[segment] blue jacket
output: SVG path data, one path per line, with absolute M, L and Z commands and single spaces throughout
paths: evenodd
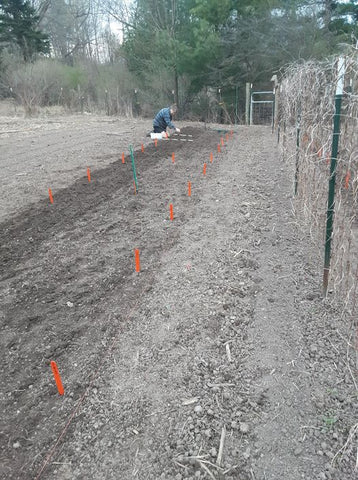
M 168 126 L 172 129 L 176 129 L 176 128 L 172 122 L 172 117 L 170 114 L 170 107 L 168 107 L 160 110 L 155 117 L 153 122 L 153 126 L 164 128 L 163 129 L 164 132 Z

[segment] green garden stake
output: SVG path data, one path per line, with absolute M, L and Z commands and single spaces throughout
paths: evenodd
M 133 175 L 135 185 L 136 189 L 137 194 L 138 192 L 138 186 L 136 172 L 134 157 L 132 145 L 130 145 L 130 150 L 131 160 Z
M 326 297 L 328 288 L 331 254 L 331 246 L 333 230 L 333 225 L 335 201 L 336 166 L 337 162 L 340 133 L 340 125 L 341 107 L 343 94 L 344 76 L 344 60 L 341 56 L 338 63 L 338 72 L 339 76 L 336 89 L 335 102 L 335 111 L 333 119 L 333 134 L 331 154 L 330 173 L 328 197 L 326 228 L 325 250 L 324 263 L 323 286 L 323 293 Z

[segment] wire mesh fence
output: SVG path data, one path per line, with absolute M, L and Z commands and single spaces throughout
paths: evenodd
M 358 194 L 358 49 L 353 49 L 342 59 L 335 59 L 330 62 L 321 63 L 309 62 L 290 66 L 284 73 L 279 92 L 279 108 L 280 142 L 283 158 L 295 165 L 295 207 L 298 220 L 309 227 L 311 237 L 317 248 L 317 254 L 322 261 L 322 273 L 326 260 L 328 241 L 330 245 L 329 257 L 328 288 L 329 295 L 337 301 L 344 302 L 345 309 L 354 312 L 357 306 L 358 282 L 358 218 L 357 214 Z M 331 207 L 333 222 L 332 232 L 327 228 L 328 208 Z M 328 198 L 330 181 L 334 183 L 334 196 L 331 204 Z M 340 80 L 343 86 L 342 94 L 336 92 Z M 334 136 L 338 142 L 338 152 L 333 148 Z M 339 100 L 340 112 L 336 111 Z M 334 134 L 334 126 L 339 128 Z
M 254 104 L 252 106 L 252 124 L 255 125 L 271 125 L 272 123 L 273 113 L 273 109 L 272 102 L 268 103 Z
M 274 96 L 273 92 L 269 91 L 251 91 L 250 118 L 250 125 L 272 125 L 274 113 Z

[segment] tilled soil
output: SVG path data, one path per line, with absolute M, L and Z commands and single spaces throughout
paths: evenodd
M 1 164 L 3 172 L 1 242 L 1 379 L 0 476 L 7 479 L 202 479 L 346 480 L 354 478 L 357 449 L 357 396 L 354 360 L 353 320 L 320 296 L 321 266 L 313 260 L 316 254 L 303 227 L 296 223 L 292 193 L 293 170 L 280 161 L 275 137 L 267 127 L 236 127 L 232 136 L 213 127 L 183 124 L 181 139 L 176 136 L 155 145 L 145 135 L 151 122 L 78 116 L 36 120 L 6 119 L 1 122 Z M 66 393 L 58 395 L 49 361 L 56 360 Z M 130 142 L 134 147 L 139 190 L 134 193 L 131 159 L 127 152 Z M 135 272 L 134 249 L 140 250 L 141 272 Z M 46 191 L 51 186 L 55 203 L 50 203 Z M 216 148 L 222 137 L 225 141 L 220 154 Z M 174 220 L 169 219 L 169 204 L 173 204 Z M 86 176 L 86 168 L 91 167 L 91 183 Z M 192 195 L 188 197 L 188 180 L 192 185 Z

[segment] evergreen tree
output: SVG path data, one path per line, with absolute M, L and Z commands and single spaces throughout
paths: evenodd
M 357 41 L 358 33 L 358 1 L 343 3 L 337 2 L 332 2 L 332 6 L 331 10 L 332 14 L 328 25 L 328 29 L 333 33 L 338 36 L 344 41 L 349 42 L 350 36 L 355 37 L 355 41 Z
M 29 1 L 19 0 L 2 0 L 0 7 L 0 46 L 17 46 L 20 50 L 25 62 L 31 61 L 35 53 L 49 53 L 49 43 L 47 35 L 42 32 L 38 27 L 39 17 Z

